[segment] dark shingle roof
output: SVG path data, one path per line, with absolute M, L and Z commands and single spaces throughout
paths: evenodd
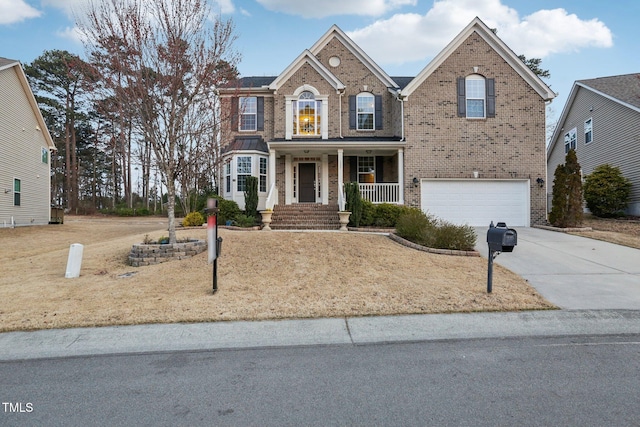
M 18 61 L 2 57 L 0 57 L 0 67 L 3 67 L 13 63 L 18 62 Z
M 414 78 L 415 77 L 409 77 L 403 76 L 405 77 L 391 77 L 394 82 L 398 85 L 400 89 L 404 89 Z
M 634 106 L 640 108 L 640 73 L 634 73 L 632 74 L 604 77 L 577 81 L 576 82 L 617 99 L 623 102 Z
M 273 82 L 278 76 L 251 76 L 249 77 L 244 77 L 239 79 L 238 83 L 240 88 L 259 88 L 263 86 L 267 86 Z
M 248 136 L 236 137 L 233 142 L 226 146 L 222 151 L 224 153 L 232 151 L 259 151 L 267 153 L 269 152 L 268 147 L 265 141 L 259 136 Z

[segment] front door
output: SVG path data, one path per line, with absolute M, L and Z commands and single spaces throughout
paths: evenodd
M 299 189 L 298 202 L 302 203 L 309 202 L 313 203 L 316 202 L 315 188 L 316 178 L 316 163 L 299 163 L 298 167 L 299 171 Z

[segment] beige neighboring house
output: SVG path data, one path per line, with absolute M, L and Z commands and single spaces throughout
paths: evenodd
M 274 208 L 272 226 L 295 227 L 292 221 L 302 221 L 320 211 L 344 209 L 344 182 L 357 182 L 363 198 L 375 203 L 389 203 L 413 206 L 453 223 L 487 227 L 491 221 L 504 221 L 510 226 L 527 226 L 546 223 L 546 191 L 545 106 L 555 95 L 492 30 L 476 17 L 415 77 L 391 77 L 335 24 L 312 46 L 303 52 L 277 77 L 243 77 L 238 86 L 220 90 L 222 112 L 231 117 L 229 128 L 223 134 L 223 170 L 221 194 L 243 206 L 246 176 L 259 178 L 260 209 Z
M 55 147 L 21 65 L 18 61 L 0 58 L 0 227 L 49 224 L 51 212 L 50 201 L 50 172 L 51 152 Z
M 575 81 L 551 140 L 547 156 L 548 167 L 549 201 L 552 195 L 552 184 L 557 166 L 565 162 L 566 153 L 571 149 L 575 150 L 583 175 L 588 175 L 598 166 L 606 164 L 620 168 L 622 174 L 632 182 L 632 188 L 627 213 L 631 215 L 640 216 L 640 73 L 610 76 Z

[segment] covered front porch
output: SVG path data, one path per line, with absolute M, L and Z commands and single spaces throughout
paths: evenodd
M 272 209 L 277 204 L 287 205 L 313 203 L 325 205 L 337 205 L 340 211 L 345 209 L 344 182 L 357 182 L 363 199 L 376 203 L 385 203 L 404 204 L 403 186 L 404 180 L 404 141 L 389 141 L 372 143 L 368 141 L 273 141 L 269 142 L 269 160 L 268 177 L 269 189 L 265 205 L 265 209 Z

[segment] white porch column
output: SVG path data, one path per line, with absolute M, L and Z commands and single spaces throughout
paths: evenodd
M 404 204 L 404 149 L 399 147 L 398 152 L 398 173 L 399 195 L 399 204 L 405 205 Z
M 275 184 L 276 180 L 276 150 L 270 150 L 269 153 L 269 171 L 268 188 Z
M 321 201 L 323 205 L 328 205 L 329 191 L 329 175 L 328 154 L 322 154 L 322 159 L 321 172 L 322 176 L 321 181 Z
M 342 194 L 343 188 L 343 172 L 344 168 L 343 159 L 343 149 L 339 149 L 337 150 L 338 158 L 338 194 Z M 340 206 L 340 209 L 344 209 L 344 206 Z
M 292 163 L 292 154 L 286 154 L 285 157 L 285 204 L 288 205 L 292 204 L 293 196 L 292 186 L 293 182 Z

